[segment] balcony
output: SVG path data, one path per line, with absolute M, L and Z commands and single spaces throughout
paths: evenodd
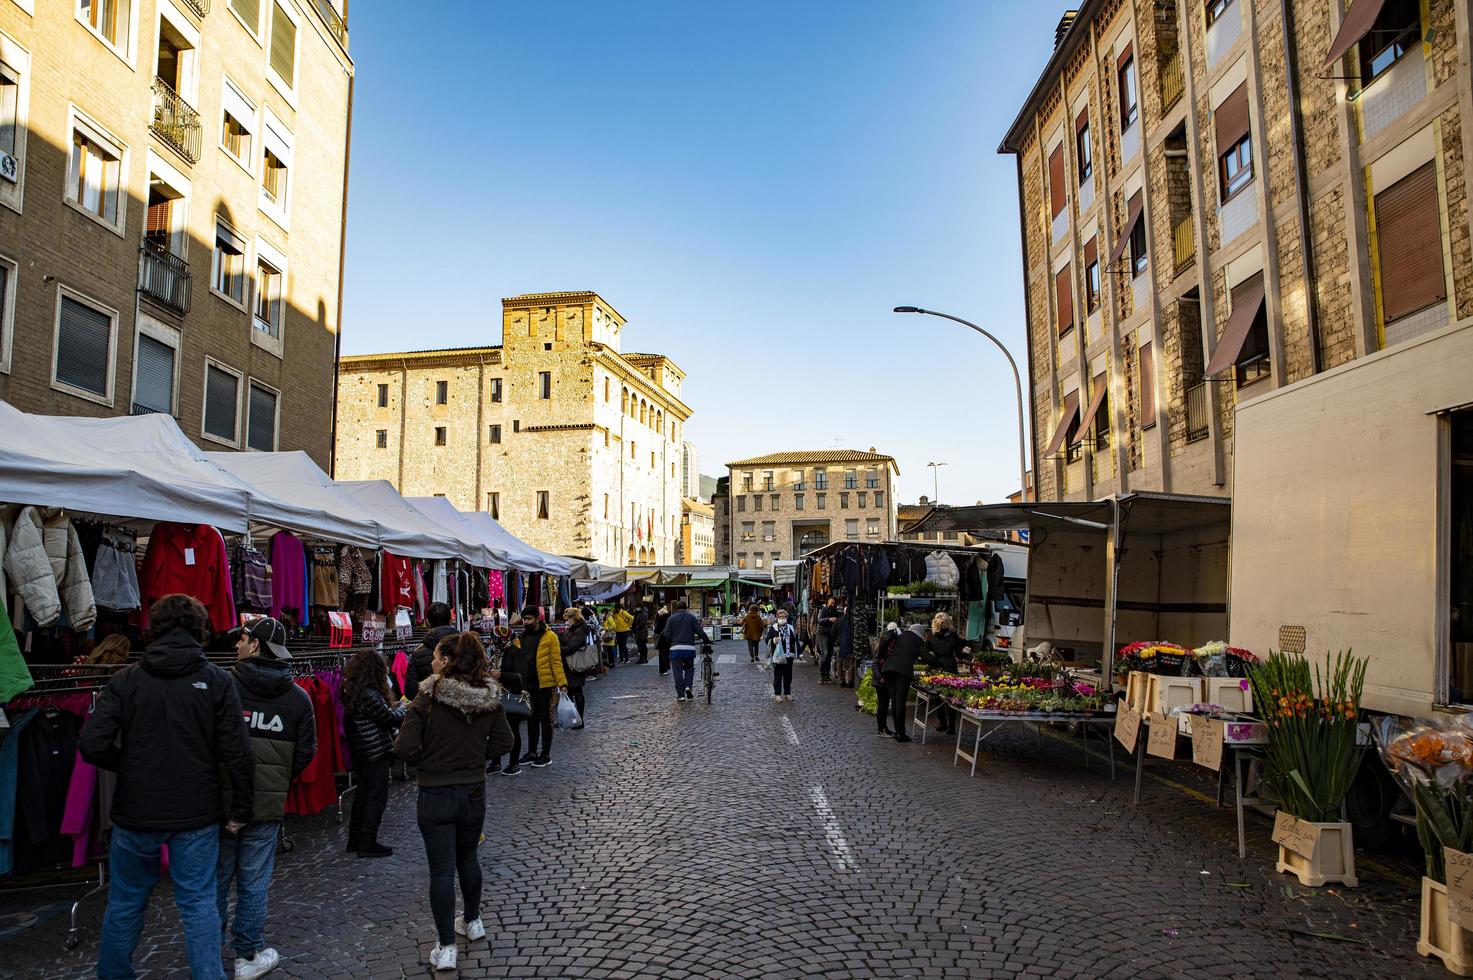
M 1183 93 L 1184 89 L 1184 78 L 1180 51 L 1176 51 L 1161 67 L 1160 82 L 1160 90 L 1163 114 L 1173 106 Z
M 210 0 L 185 0 L 186 5 L 193 10 L 196 15 L 202 18 L 209 14 L 211 6 Z
M 1193 216 L 1189 214 L 1173 226 L 1174 257 L 1175 269 L 1178 273 L 1191 265 L 1195 258 L 1195 244 Z
M 1209 436 L 1209 406 L 1207 382 L 1200 382 L 1187 388 L 1185 392 L 1186 422 L 1186 438 L 1188 443 L 1198 441 Z
M 173 254 L 164 246 L 153 240 L 145 239 L 141 249 L 141 260 L 138 290 L 146 295 L 182 315 L 188 312 L 191 306 L 192 286 L 192 276 L 188 262 Z
M 191 164 L 197 163 L 201 155 L 202 129 L 198 112 L 179 96 L 164 79 L 155 77 L 153 84 L 153 112 L 151 126 L 153 134 Z
M 314 0 L 315 7 L 327 25 L 329 30 L 346 51 L 348 45 L 348 35 L 346 23 L 336 9 L 331 0 Z

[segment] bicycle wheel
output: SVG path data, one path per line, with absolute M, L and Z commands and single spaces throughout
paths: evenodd
M 712 661 L 708 658 L 703 661 L 703 679 L 705 687 L 706 699 L 707 703 L 711 705 L 714 685 Z

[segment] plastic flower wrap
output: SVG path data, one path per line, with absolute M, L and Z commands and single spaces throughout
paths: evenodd
M 1412 720 L 1393 717 L 1372 719 L 1372 732 L 1384 763 L 1413 800 L 1416 812 L 1418 837 L 1424 850 L 1427 877 L 1445 884 L 1443 846 L 1466 852 L 1473 851 L 1473 729 L 1468 728 L 1468 716 L 1439 716 L 1433 719 Z
M 1122 648 L 1116 656 L 1116 669 L 1137 670 L 1171 676 L 1182 676 L 1192 652 L 1179 645 L 1164 641 L 1143 641 L 1130 644 Z
M 1245 677 L 1245 666 L 1257 664 L 1259 659 L 1252 652 L 1242 648 L 1232 647 L 1223 641 L 1212 641 L 1190 652 L 1203 676 L 1212 677 Z

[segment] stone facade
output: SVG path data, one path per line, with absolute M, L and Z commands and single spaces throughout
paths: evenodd
M 740 569 L 770 569 L 772 561 L 797 559 L 830 542 L 847 539 L 875 542 L 893 539 L 896 527 L 892 475 L 899 475 L 894 458 L 871 451 L 835 450 L 776 453 L 728 463 L 730 501 L 723 499 L 718 489 L 717 521 L 728 523 L 731 561 Z M 723 519 L 721 507 L 730 506 Z
M 50 414 L 104 416 L 153 411 L 169 413 L 202 448 L 305 450 L 324 469 L 330 465 L 334 358 L 338 328 L 349 112 L 354 64 L 347 54 L 347 31 L 329 3 L 280 2 L 285 20 L 276 25 L 276 4 L 258 3 L 259 22 L 247 25 L 229 0 L 118 0 L 114 23 L 93 26 L 87 11 L 105 6 L 25 0 L 0 5 L 0 62 L 5 76 L 0 101 L 0 133 L 17 122 L 14 143 L 3 148 L 14 162 L 14 181 L 0 160 L 0 397 L 23 410 Z M 240 249 L 238 289 L 212 289 L 218 221 L 228 224 Z M 231 154 L 223 140 L 230 85 L 249 135 Z M 271 68 L 272 35 L 292 39 L 293 62 L 281 74 Z M 208 435 L 203 415 L 208 364 L 216 367 L 216 412 Z M 73 155 L 79 137 L 96 149 Z M 58 358 L 58 341 L 65 336 L 69 353 Z M 264 291 L 267 318 L 257 319 Z M 13 92 L 16 118 L 7 118 Z
M 1464 170 L 1472 156 L 1469 16 L 1456 0 L 1427 0 L 1419 23 L 1421 39 L 1376 77 L 1362 82 L 1362 48 L 1354 46 L 1327 71 L 1324 59 L 1345 18 L 1345 0 L 1231 0 L 1210 24 L 1205 5 L 1187 0 L 1101 0 L 1083 3 L 1003 142 L 1002 151 L 1019 156 L 1035 460 L 1041 499 L 1090 499 L 1134 489 L 1223 496 L 1231 487 L 1234 407 L 1240 402 L 1473 315 L 1473 234 Z M 1427 161 L 1435 162 L 1447 298 L 1390 325 L 1385 322 L 1375 212 L 1377 192 Z M 1257 273 L 1263 276 L 1267 356 L 1228 367 L 1216 380 L 1202 377 L 1230 319 L 1232 288 Z M 1252 178 L 1222 202 L 1218 111 L 1239 87 L 1246 96 Z M 1053 458 L 1040 458 L 1063 423 L 1062 409 L 1071 394 L 1084 412 L 1102 364 L 1108 373 L 1107 438 L 1097 440 L 1071 430 Z M 1082 329 L 1059 329 L 1056 272 L 1069 263 L 1076 322 L 1085 302 L 1084 249 L 1095 238 L 1100 260 L 1100 313 Z M 1126 230 L 1129 200 L 1141 194 L 1147 268 L 1137 274 L 1126 254 L 1110 268 L 1106 260 Z M 1048 157 L 1062 146 L 1066 229 L 1052 218 Z M 1121 108 L 1121 68 L 1128 48 L 1134 68 L 1140 116 L 1126 127 Z M 1087 106 L 1093 173 L 1081 181 L 1074 121 Z
M 712 497 L 715 564 L 725 566 L 730 566 L 735 563 L 732 555 L 730 476 L 723 476 L 716 479 L 716 491 Z
M 488 512 L 514 534 L 543 551 L 590 558 L 609 564 L 672 564 L 681 535 L 681 435 L 690 411 L 679 397 L 685 374 L 664 355 L 619 352 L 625 319 L 595 292 L 535 293 L 503 300 L 502 346 L 349 356 L 341 359 L 337 478 L 386 479 L 407 496 L 442 495 L 459 509 Z
M 713 506 L 692 498 L 682 500 L 681 533 L 677 548 L 677 564 L 708 566 L 716 564 L 716 544 Z

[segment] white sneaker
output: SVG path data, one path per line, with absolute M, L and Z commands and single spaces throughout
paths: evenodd
M 234 974 L 235 980 L 253 980 L 266 974 L 279 965 L 280 959 L 278 952 L 273 948 L 265 948 L 258 951 L 253 958 L 249 959 L 238 957 L 235 961 L 235 967 Z
M 782 701 L 782 696 L 774 694 L 774 702 L 776 703 Z
M 784 696 L 784 700 L 790 702 L 793 700 L 793 696 L 789 694 Z
M 486 936 L 486 930 L 481 918 L 468 921 L 458 918 L 455 923 L 455 930 L 458 935 L 465 936 L 471 941 L 476 941 L 482 939 Z
M 457 959 L 457 949 L 455 945 L 441 946 L 437 943 L 429 955 L 429 963 L 435 971 L 448 971 L 456 969 Z

